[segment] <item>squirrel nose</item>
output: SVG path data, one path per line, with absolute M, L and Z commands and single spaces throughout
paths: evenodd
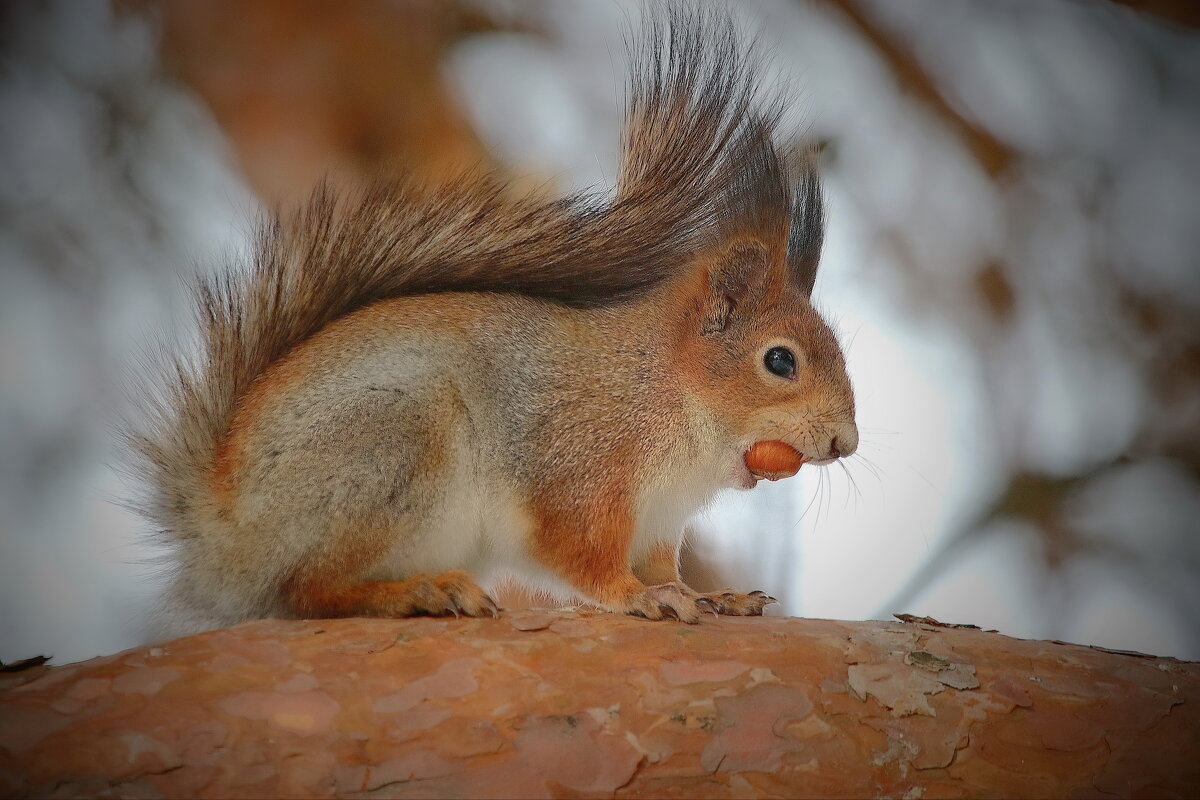
M 829 458 L 836 458 L 848 456 L 856 451 L 858 444 L 858 434 L 856 426 L 852 423 L 844 423 L 838 427 L 831 440 L 829 448 Z

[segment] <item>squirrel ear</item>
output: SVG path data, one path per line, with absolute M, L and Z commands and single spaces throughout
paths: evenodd
M 715 256 L 705 268 L 706 278 L 700 301 L 701 333 L 705 335 L 723 332 L 732 324 L 739 305 L 744 307 L 762 298 L 768 286 L 771 269 L 767 249 L 760 243 L 753 240 L 744 240 L 733 244 Z

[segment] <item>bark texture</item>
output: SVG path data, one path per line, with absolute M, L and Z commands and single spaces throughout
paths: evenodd
M 5 796 L 231 797 L 302 796 L 445 797 L 1170 797 L 1200 795 L 1200 664 L 916 622 L 844 622 L 787 618 L 710 618 L 693 627 L 570 609 L 520 612 L 497 619 L 260 621 L 63 667 L 39 667 L 0 676 L 0 789 Z

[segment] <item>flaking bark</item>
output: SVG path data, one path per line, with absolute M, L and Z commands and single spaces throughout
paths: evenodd
M 689 626 L 571 610 L 518 612 L 499 619 L 260 621 L 64 667 L 41 667 L 4 677 L 0 697 L 0 794 L 7 796 L 104 796 L 649 797 L 1026 797 L 1195 796 L 1200 786 L 1200 664 L 921 623 L 847 622 L 785 618 L 720 618 Z

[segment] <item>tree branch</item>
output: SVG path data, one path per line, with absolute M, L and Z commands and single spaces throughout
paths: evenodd
M 979 164 L 990 177 L 995 177 L 1006 171 L 1016 157 L 1015 152 L 985 129 L 970 122 L 951 106 L 933 79 L 912 54 L 898 45 L 893 37 L 876 25 L 854 0 L 827 0 L 831 5 L 840 9 L 847 21 L 879 52 L 902 86 L 957 132 Z
M 569 610 L 523 612 L 493 619 L 260 621 L 65 667 L 39 667 L 0 678 L 0 773 L 3 796 L 100 795 L 119 785 L 124 795 L 200 796 L 579 797 L 872 796 L 1192 796 L 1200 786 L 1195 734 L 1200 728 L 1200 665 L 942 626 L 934 622 L 843 622 L 781 618 L 707 618 L 696 627 Z

